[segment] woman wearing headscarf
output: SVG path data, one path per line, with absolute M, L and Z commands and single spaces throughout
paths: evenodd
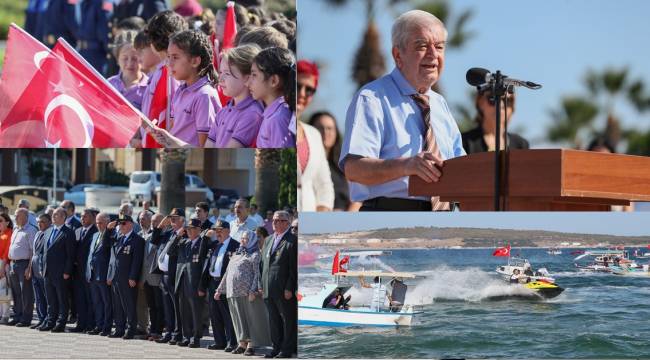
M 216 291 L 217 296 L 225 292 L 239 345 L 232 353 L 250 356 L 255 354 L 255 347 L 270 345 L 270 339 L 268 317 L 266 309 L 261 297 L 260 264 L 261 258 L 257 235 L 252 231 L 248 230 L 241 235 L 240 246 L 236 252 L 231 258 L 222 280 Z

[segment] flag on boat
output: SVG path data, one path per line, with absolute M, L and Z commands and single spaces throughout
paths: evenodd
M 509 257 L 511 248 L 509 244 L 508 246 L 504 247 L 500 247 L 495 250 L 492 255 L 498 257 Z

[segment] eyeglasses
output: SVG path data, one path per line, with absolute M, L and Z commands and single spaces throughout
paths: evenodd
M 491 92 L 484 92 L 482 96 L 486 97 L 489 105 L 491 106 L 495 106 L 496 104 L 496 99 Z M 514 96 L 508 94 L 507 99 L 507 104 L 509 108 L 513 107 L 514 101 Z
M 297 85 L 298 89 L 298 93 L 299 93 L 303 90 L 305 91 L 305 95 L 308 97 L 312 97 L 315 93 L 316 92 L 316 88 L 303 84 L 298 83 Z
M 292 232 L 296 232 L 297 234 L 298 230 L 298 226 L 292 226 L 291 228 Z
M 271 221 L 276 222 L 286 222 L 289 220 L 283 219 L 274 219 Z

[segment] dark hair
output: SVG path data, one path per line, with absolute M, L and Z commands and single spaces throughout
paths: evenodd
M 187 23 L 182 16 L 171 10 L 168 10 L 155 14 L 149 21 L 145 30 L 150 39 L 153 46 L 157 51 L 165 51 L 168 46 L 170 37 L 175 33 L 179 31 L 187 30 L 188 26 Z
M 9 215 L 5 213 L 0 213 L 0 216 L 4 218 L 7 223 L 7 228 L 12 229 L 13 229 L 13 224 Z
M 491 90 L 488 88 L 478 88 L 475 98 L 475 107 L 477 111 L 475 119 L 476 123 L 482 124 L 484 117 L 483 111 L 479 108 L 479 101 L 481 97 L 486 96 L 491 96 Z M 515 94 L 514 89 L 509 90 L 507 95 L 508 103 L 512 108 L 508 113 L 511 114 L 515 109 L 516 98 Z
M 269 236 L 269 234 L 266 228 L 262 226 L 260 226 L 256 228 L 256 232 L 259 231 L 262 235 L 265 238 Z
M 254 61 L 258 68 L 264 75 L 265 80 L 274 75 L 278 75 L 281 81 L 282 90 L 285 100 L 293 112 L 295 112 L 296 94 L 296 66 L 295 59 L 291 51 L 285 48 L 273 47 L 261 51 L 255 58 Z
M 169 43 L 173 43 L 186 53 L 191 57 L 200 57 L 201 61 L 198 68 L 198 76 L 200 77 L 207 76 L 208 80 L 214 85 L 217 81 L 218 77 L 213 64 L 213 49 L 207 36 L 202 32 L 195 30 L 186 30 L 176 33 L 169 39 Z
M 139 31 L 143 29 L 146 25 L 146 24 L 145 20 L 140 17 L 136 16 L 132 16 L 123 19 L 118 22 L 117 27 L 118 29 L 123 30 L 132 30 Z
M 263 26 L 261 27 L 253 28 L 240 38 L 239 45 L 247 43 L 255 43 L 263 49 L 274 47 L 288 48 L 288 40 L 286 36 L 274 28 L 269 26 Z
M 607 138 L 602 136 L 597 136 L 599 137 L 594 138 L 589 144 L 587 148 L 588 151 L 593 151 L 597 148 L 599 147 L 603 147 L 607 149 L 612 153 L 616 153 L 615 147 L 612 144 Z
M 198 202 L 195 206 L 196 208 L 200 208 L 206 212 L 210 213 L 209 212 L 210 208 L 207 202 Z
M 319 111 L 312 114 L 308 120 L 308 124 L 317 128 L 316 124 L 321 117 L 327 116 L 331 117 L 334 121 L 336 128 L 336 137 L 335 142 L 331 150 L 327 155 L 327 160 L 330 165 L 330 169 L 334 169 L 342 174 L 343 174 L 338 165 L 338 161 L 340 154 L 342 146 L 342 137 L 336 124 L 336 119 L 333 114 L 327 111 Z
M 239 46 L 241 41 L 241 38 L 249 32 L 256 28 L 254 25 L 247 25 L 240 28 L 238 28 L 237 32 L 233 41 L 234 42 L 234 46 Z
M 286 19 L 278 19 L 280 20 L 275 20 L 268 23 L 267 26 L 271 26 L 280 32 L 285 35 L 290 43 L 295 37 L 296 29 L 296 24 Z
M 234 8 L 237 26 L 238 29 L 245 26 L 249 24 L 249 13 L 245 6 L 240 5 L 242 4 L 235 3 Z
M 50 224 L 52 221 L 52 219 L 50 215 L 46 213 L 42 213 L 44 214 L 39 215 L 39 218 L 43 218 L 47 220 Z
M 151 45 L 151 41 L 149 37 L 145 31 L 141 29 L 137 34 L 134 40 L 134 48 L 138 50 L 140 50 L 148 47 Z

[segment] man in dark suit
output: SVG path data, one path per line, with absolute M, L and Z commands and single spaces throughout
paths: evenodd
M 46 239 L 45 234 L 51 226 L 51 217 L 47 214 L 42 214 L 39 217 L 37 222 L 39 229 L 35 237 L 33 249 L 33 254 L 30 266 L 32 275 L 32 283 L 34 290 L 37 314 L 39 322 L 37 324 L 30 326 L 31 329 L 35 329 L 45 325 L 47 314 L 47 304 L 45 288 L 42 269 L 43 267 L 43 259 Z
M 213 331 L 213 335 L 215 343 L 209 346 L 209 349 L 224 349 L 228 352 L 233 351 L 237 346 L 237 341 L 229 311 L 226 295 L 222 294 L 215 299 L 214 295 L 222 279 L 230 260 L 231 255 L 235 253 L 240 244 L 234 239 L 230 238 L 230 227 L 229 222 L 222 220 L 218 220 L 214 226 L 216 234 L 216 241 L 213 241 L 207 255 L 208 259 L 205 263 L 203 274 L 203 289 L 208 289 L 208 299 L 210 319 Z M 209 232 L 209 237 L 214 233 Z
M 126 315 L 126 321 L 116 325 L 116 331 L 109 337 L 117 337 L 123 333 L 122 339 L 133 339 L 135 335 L 137 327 L 137 315 L 136 311 L 137 297 L 137 285 L 140 279 L 144 248 L 144 242 L 143 238 L 133 231 L 133 219 L 128 215 L 120 214 L 117 220 L 108 224 L 107 229 L 112 232 L 111 237 L 111 241 L 113 246 L 114 262 L 114 275 L 112 283 L 116 290 L 120 303 L 117 307 L 121 307 L 122 313 Z M 119 224 L 119 232 L 115 233 L 112 230 Z M 126 324 L 126 333 L 124 328 Z
M 174 345 L 182 341 L 183 337 L 181 323 L 181 315 L 178 294 L 174 293 L 177 264 L 178 259 L 176 254 L 169 254 L 170 248 L 176 238 L 184 238 L 184 232 L 185 215 L 184 210 L 179 208 L 173 208 L 168 217 L 167 215 L 153 231 L 151 240 L 152 244 L 158 246 L 157 256 L 156 254 L 157 261 L 153 264 L 152 273 L 158 273 L 163 275 L 162 281 L 163 303 L 165 319 L 165 326 L 168 332 L 160 339 L 155 341 L 159 343 L 167 343 Z
M 297 352 L 297 303 L 295 295 L 297 288 L 297 237 L 289 231 L 290 217 L 286 211 L 276 211 L 273 216 L 273 224 L 274 234 L 269 236 L 265 241 L 262 256 L 262 281 L 263 295 L 269 316 L 270 330 L 273 347 L 273 351 L 265 357 L 276 357 L 288 358 Z
M 91 208 L 85 208 L 82 214 L 81 221 L 82 226 L 75 230 L 75 238 L 77 239 L 75 269 L 73 279 L 73 288 L 78 320 L 76 327 L 70 332 L 86 332 L 95 329 L 96 325 L 94 319 L 94 315 L 89 282 L 86 279 L 86 270 L 90 246 L 94 235 L 98 231 L 94 221 L 99 210 Z
M 73 230 L 65 225 L 66 215 L 66 211 L 60 207 L 53 212 L 53 220 L 54 226 L 47 230 L 44 236 L 46 240 L 45 244 L 43 260 L 43 273 L 46 290 L 46 297 L 48 305 L 48 315 L 45 324 L 39 328 L 41 331 L 64 332 L 67 321 L 68 309 L 68 296 L 67 289 L 73 270 L 73 265 L 75 257 L 75 239 Z
M 73 202 L 69 200 L 66 200 L 61 203 L 61 208 L 65 209 L 66 215 L 65 225 L 72 229 L 73 231 L 82 226 L 81 222 L 77 219 L 75 214 L 76 208 Z
M 185 227 L 187 235 L 186 239 L 175 238 L 169 250 L 170 255 L 176 254 L 178 258 L 174 291 L 178 294 L 181 307 L 181 317 L 184 339 L 176 345 L 180 346 L 188 346 L 194 348 L 200 347 L 200 339 L 203 333 L 202 324 L 203 304 L 205 300 L 205 289 L 202 285 L 202 275 L 208 247 L 208 242 L 207 238 L 202 237 L 201 220 L 194 218 L 189 221 Z
M 110 335 L 112 324 L 112 311 L 111 290 L 107 283 L 108 272 L 112 249 L 111 244 L 111 232 L 107 228 L 110 219 L 108 214 L 103 212 L 96 215 L 96 221 L 97 231 L 93 234 L 91 243 L 89 248 L 85 276 L 90 286 L 93 312 L 95 323 L 95 328 L 87 332 L 88 334 L 106 336 Z
M 145 246 L 140 287 L 143 288 L 146 300 L 149 315 L 150 325 L 148 337 L 149 340 L 157 340 L 161 338 L 164 322 L 164 312 L 162 292 L 160 287 L 162 278 L 162 274 L 155 272 L 157 265 L 157 253 L 158 247 L 151 242 L 154 228 L 158 226 L 163 219 L 163 215 L 159 214 L 152 215 L 150 211 L 141 211 L 138 217 L 142 229 L 140 234 L 145 241 Z

